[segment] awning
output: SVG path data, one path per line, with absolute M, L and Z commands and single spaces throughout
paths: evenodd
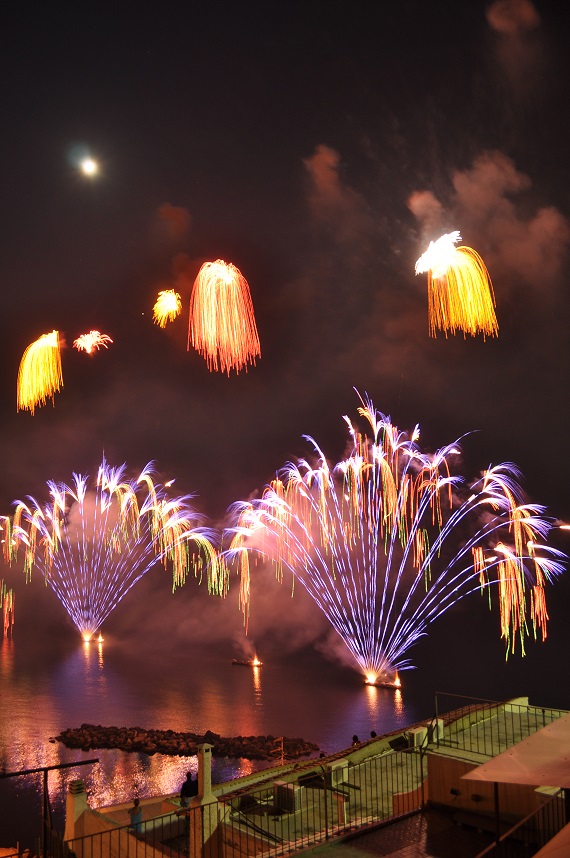
M 570 713 L 552 722 L 489 761 L 473 769 L 461 777 L 465 779 L 497 783 L 509 783 L 570 789 Z

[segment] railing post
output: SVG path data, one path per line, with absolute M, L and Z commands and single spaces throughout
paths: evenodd
M 75 826 L 78 819 L 88 807 L 87 794 L 84 781 L 80 778 L 69 782 L 66 800 L 66 819 L 64 836 L 64 840 L 71 840 L 75 838 L 76 834 Z
M 323 783 L 324 805 L 325 836 L 325 840 L 329 840 L 328 808 L 328 802 L 327 781 L 326 774 L 324 766 L 320 766 L 323 772 Z M 331 779 L 331 787 L 332 785 L 332 777 Z
M 212 745 L 204 743 L 198 746 L 198 795 L 192 798 L 188 812 L 190 820 L 189 842 L 188 846 L 190 858 L 216 858 L 219 852 L 218 841 L 219 837 L 218 822 L 218 800 L 211 788 L 211 753 Z
M 436 732 L 437 740 L 436 744 L 439 749 L 439 731 L 438 726 L 439 722 L 438 707 L 438 694 L 436 691 L 435 700 L 435 716 Z
M 499 799 L 499 786 L 497 782 L 494 782 L 493 786 L 494 788 L 494 794 L 495 816 L 495 831 L 496 843 L 498 844 L 500 840 L 501 833 L 500 828 L 500 822 Z

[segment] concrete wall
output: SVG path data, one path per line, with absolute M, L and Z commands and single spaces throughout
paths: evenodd
M 495 816 L 494 784 L 487 782 L 463 780 L 461 776 L 477 767 L 473 764 L 456 759 L 428 753 L 427 758 L 428 765 L 429 803 L 456 810 L 466 811 L 486 816 Z M 511 784 L 499 784 L 499 810 L 502 819 L 510 821 L 517 821 L 535 810 L 541 802 L 538 798 L 534 787 Z M 451 790 L 457 791 L 452 795 Z
M 428 788 L 429 779 L 426 779 L 422 785 L 415 789 L 408 792 L 394 794 L 392 798 L 392 811 L 394 816 L 402 815 L 415 810 L 423 804 L 421 803 L 429 801 Z

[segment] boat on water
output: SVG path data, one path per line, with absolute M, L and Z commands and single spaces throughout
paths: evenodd
M 243 660 L 237 659 L 232 659 L 232 664 L 235 665 L 253 667 L 258 667 L 262 666 L 262 662 L 255 657 L 252 659 L 247 659 Z
M 398 674 L 398 671 L 395 671 L 394 675 L 381 674 L 378 676 L 371 674 L 365 677 L 365 685 L 388 688 L 399 689 L 401 688 L 401 681 Z
M 401 682 L 394 680 L 378 680 L 373 683 L 365 683 L 367 684 L 371 684 L 377 687 L 393 688 L 396 689 L 401 688 Z

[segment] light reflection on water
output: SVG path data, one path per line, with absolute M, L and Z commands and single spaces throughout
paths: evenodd
M 373 728 L 379 735 L 406 726 L 426 714 L 417 715 L 402 691 L 365 686 L 358 675 L 321 662 L 264 663 L 263 667 L 235 669 L 229 658 L 199 653 L 174 654 L 167 659 L 140 658 L 117 643 L 82 643 L 54 653 L 46 646 L 38 650 L 30 641 L 8 640 L 0 641 L 0 765 L 6 772 L 96 758 L 99 764 L 52 771 L 48 776 L 49 793 L 56 820 L 62 823 L 68 781 L 78 778 L 85 779 L 90 803 L 99 806 L 178 791 L 188 770 L 196 771 L 197 759 L 106 750 L 72 750 L 53 740 L 64 728 L 79 727 L 82 723 L 201 732 L 209 729 L 224 736 L 281 735 L 313 741 L 327 754 L 348 747 L 354 733 L 366 739 Z M 42 779 L 40 774 L 0 781 L 0 804 L 9 810 L 0 824 L 0 840 L 26 843 L 18 813 L 25 799 L 37 808 L 38 821 Z M 276 763 L 213 757 L 213 783 L 244 775 Z
M 262 703 L 261 674 L 261 666 L 254 666 L 252 669 L 253 680 L 254 694 L 254 701 L 256 708 L 262 707 Z

